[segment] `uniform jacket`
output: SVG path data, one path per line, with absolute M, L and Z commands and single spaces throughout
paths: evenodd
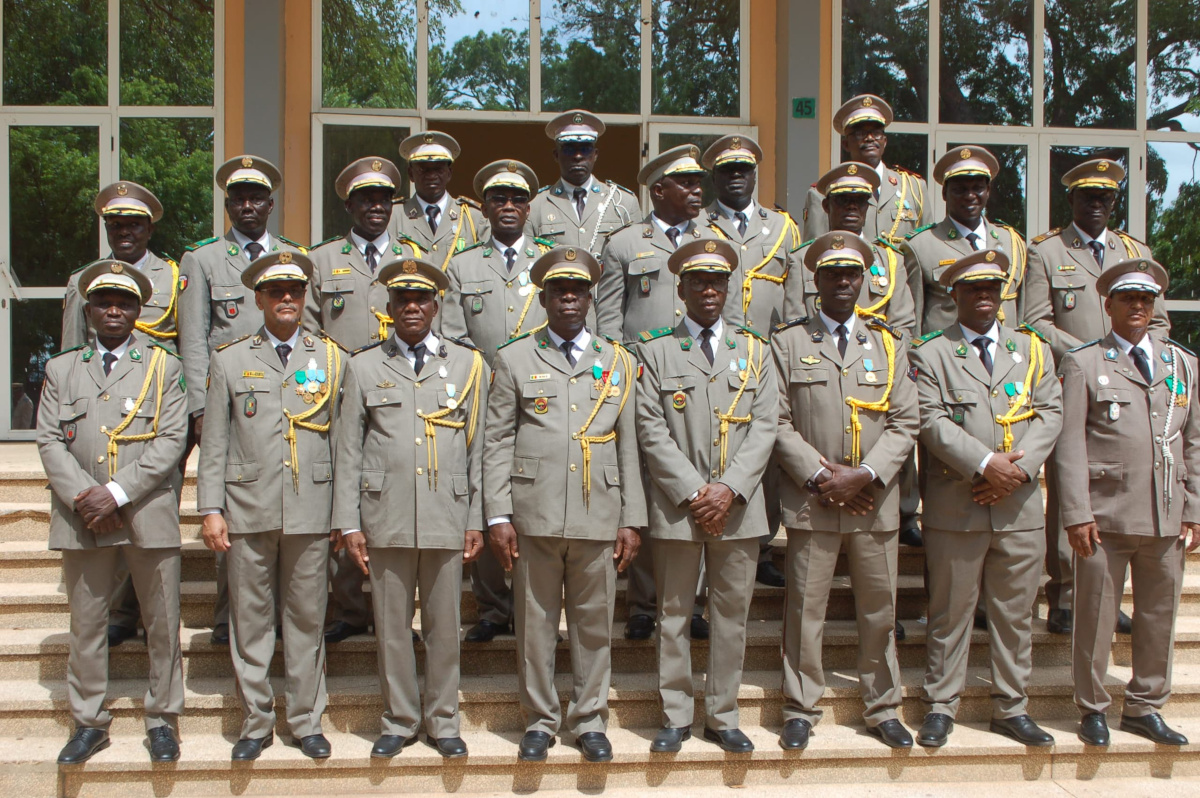
M 1096 521 L 1102 537 L 1107 533 L 1159 536 L 1178 536 L 1181 522 L 1200 523 L 1200 495 L 1197 491 L 1197 476 L 1200 472 L 1200 407 L 1197 403 L 1196 357 L 1159 333 L 1150 333 L 1154 351 L 1153 378 L 1149 386 L 1111 334 L 1066 353 L 1061 366 L 1064 414 L 1063 432 L 1055 456 L 1061 482 L 1062 522 L 1066 526 Z M 1164 435 L 1169 444 L 1171 466 L 1162 449 Z M 1171 496 L 1169 509 L 1166 492 L 1169 487 Z
M 907 342 L 887 328 L 857 319 L 844 359 L 839 355 L 836 340 L 818 318 L 796 320 L 772 334 L 772 343 L 779 382 L 780 409 L 776 454 L 786 476 L 780 483 L 784 527 L 796 529 L 847 532 L 896 530 L 899 526 L 898 472 L 915 444 L 919 426 L 919 412 L 916 385 L 908 378 Z M 821 459 L 848 465 L 852 462 L 852 411 L 845 401 L 848 396 L 866 402 L 879 402 L 887 393 L 888 410 L 859 409 L 861 463 L 870 467 L 878 475 L 872 486 L 876 511 L 866 516 L 853 516 L 836 507 L 824 509 L 804 485 L 822 469 Z M 888 394 L 888 365 L 885 335 L 894 346 L 893 383 Z
M 798 230 L 788 215 L 756 205 L 743 235 L 739 234 L 736 220 L 724 215 L 715 201 L 705 209 L 700 218 L 706 221 L 708 228 L 718 237 L 727 239 L 738 252 L 740 264 L 731 276 L 723 318 L 728 323 L 766 331 L 785 319 L 785 283 L 791 264 L 789 254 L 801 244 Z M 756 276 L 747 281 L 752 271 Z
M 875 253 L 873 268 L 864 273 L 863 283 L 857 305 L 862 308 L 875 308 L 885 302 L 876 312 L 884 313 L 884 322 L 891 328 L 912 338 L 916 324 L 915 310 L 908 284 L 903 255 L 893 247 L 877 241 L 872 246 Z M 817 318 L 819 303 L 815 275 L 803 265 L 803 260 L 808 248 L 807 243 L 791 255 L 792 267 L 786 286 L 785 317 L 792 319 L 804 317 Z
M 363 530 L 369 547 L 393 547 L 462 550 L 466 529 L 485 531 L 481 475 L 485 412 L 491 371 L 475 349 L 442 337 L 437 351 L 430 353 L 417 376 L 393 333 L 386 342 L 355 353 L 348 369 L 339 424 L 333 528 Z M 448 410 L 440 419 L 463 428 L 435 425 L 432 437 L 418 412 L 428 415 Z M 436 452 L 436 472 L 429 473 Z
M 973 346 L 966 341 L 957 322 L 937 337 L 916 341 L 908 356 L 917 382 L 921 415 L 919 441 L 928 457 L 923 462 L 923 517 L 931 528 L 956 531 L 1009 531 L 1041 529 L 1045 521 L 1038 471 L 1053 450 L 1062 424 L 1062 399 L 1049 346 L 1037 336 L 1000 325 L 992 375 L 988 375 Z M 1004 430 L 995 417 L 1009 413 L 1008 385 L 1027 381 L 1032 346 L 1040 347 L 1044 356 L 1044 375 L 1033 391 L 1034 417 L 1012 425 L 1012 450 L 1026 452 L 1016 464 L 1030 479 L 1000 503 L 987 508 L 972 501 L 972 484 L 978 480 L 977 468 L 988 453 L 1001 451 Z
M 484 455 L 484 508 L 487 519 L 510 514 L 519 534 L 612 541 L 618 528 L 647 526 L 647 511 L 641 478 L 636 423 L 636 364 L 631 353 L 623 349 L 613 365 L 617 350 L 609 340 L 595 336 L 573 368 L 552 341 L 546 328 L 503 346 L 495 359 L 493 382 L 488 401 Z M 600 406 L 585 435 L 590 438 L 616 433 L 614 441 L 591 443 L 590 496 L 585 499 L 583 448 L 578 435 L 601 398 Z M 597 384 L 596 363 L 602 376 L 615 368 L 618 391 L 602 396 L 603 382 Z
M 925 198 L 925 178 L 912 172 L 896 170 L 885 166 L 885 177 L 880 188 L 880 197 L 872 197 L 864 225 L 863 235 L 869 242 L 881 236 L 898 247 L 906 235 L 922 225 Z M 829 230 L 828 217 L 822 206 L 824 197 L 814 186 L 809 189 L 803 216 L 803 233 L 805 241 L 810 241 Z
M 653 538 L 704 542 L 713 538 L 697 527 L 688 506 L 691 495 L 709 482 L 722 482 L 736 493 L 722 539 L 743 539 L 767 535 L 766 510 L 761 481 L 774 445 L 778 390 L 768 342 L 753 332 L 725 324 L 723 340 L 713 340 L 714 363 L 710 364 L 683 322 L 673 329 L 643 333 L 636 350 L 644 371 L 638 385 L 637 428 L 643 456 L 650 479 L 649 526 Z M 722 471 L 718 442 L 721 419 L 714 411 L 749 420 L 729 423 L 725 466 Z
M 49 360 L 38 416 L 37 443 L 51 491 L 49 549 L 81 549 L 130 544 L 145 548 L 168 548 L 180 546 L 178 502 L 182 483 L 178 468 L 187 433 L 186 388 L 181 363 L 171 351 L 134 334 L 126 352 L 114 365 L 111 375 L 105 376 L 100 355 L 87 344 L 62 353 Z M 117 470 L 111 478 L 125 491 L 131 502 L 118 510 L 125 526 L 105 536 L 89 530 L 74 509 L 74 497 L 86 489 L 109 482 L 108 436 L 102 430 L 117 429 L 133 409 L 137 413 L 120 435 L 134 436 L 152 433 L 157 415 L 157 434 L 145 441 L 119 442 L 117 453 Z M 162 359 L 161 402 L 154 378 L 140 406 L 136 404 L 156 356 Z
M 586 249 L 599 259 L 607 236 L 615 230 L 643 217 L 637 197 L 632 192 L 610 181 L 604 183 L 594 178 L 587 194 L 582 220 L 577 216 L 574 201 L 561 180 L 542 188 L 531 203 L 525 234 L 552 240 L 557 246 L 569 246 Z
M 427 259 L 445 271 L 452 255 L 472 245 L 490 238 L 490 226 L 481 211 L 478 203 L 464 197 L 451 196 L 444 214 L 439 220 L 436 233 L 431 232 L 423 207 L 416 197 L 396 201 L 393 206 L 392 218 L 389 231 L 393 238 L 407 238 L 415 241 L 424 252 Z
M 316 406 L 315 400 L 329 397 L 317 412 L 304 421 L 322 427 L 336 417 L 338 396 L 349 355 L 329 339 L 303 329 L 285 368 L 262 327 L 255 335 L 218 348 L 211 356 L 204 431 L 200 448 L 197 507 L 223 510 L 230 534 L 249 534 L 282 529 L 284 534 L 328 534 L 332 499 L 333 429 L 322 432 L 296 426 L 297 483 L 293 482 L 292 454 L 288 440 L 289 424 L 285 412 L 297 417 Z M 314 380 L 299 381 L 297 371 L 321 371 Z M 317 383 L 316 393 L 304 389 Z
M 146 261 L 140 269 L 150 280 L 153 286 L 153 296 L 141 308 L 139 322 L 153 326 L 153 332 L 140 331 L 143 337 L 151 338 L 172 351 L 176 350 L 177 311 L 179 278 L 179 266 L 174 260 L 148 252 Z M 79 274 L 86 266 L 72 273 L 68 281 L 65 296 L 61 346 L 66 350 L 89 342 L 92 336 L 84 311 L 85 300 L 80 294 L 78 288 Z

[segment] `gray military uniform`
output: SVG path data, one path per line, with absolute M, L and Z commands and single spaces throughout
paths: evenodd
M 616 592 L 616 571 L 613 558 L 617 529 L 646 527 L 647 509 L 641 480 L 636 425 L 636 364 L 626 350 L 613 367 L 616 350 L 608 340 L 592 336 L 585 353 L 572 368 L 545 328 L 508 344 L 497 354 L 487 412 L 484 458 L 484 506 L 487 519 L 510 515 L 517 533 L 519 554 L 513 574 L 520 699 L 527 730 L 556 734 L 562 724 L 561 705 L 553 682 L 558 621 L 565 602 L 574 679 L 564 725 L 575 735 L 606 730 L 611 669 L 610 635 Z M 620 372 L 617 395 L 605 394 L 594 375 L 596 361 L 603 370 Z M 586 427 L 591 463 L 585 461 L 581 432 Z M 590 424 L 586 423 L 599 401 L 599 408 Z
M 488 401 L 490 370 L 477 351 L 444 337 L 417 374 L 404 353 L 406 348 L 393 334 L 385 343 L 355 353 L 348 369 L 339 424 L 333 528 L 362 531 L 366 535 L 383 699 L 382 735 L 415 736 L 423 724 L 430 738 L 459 737 L 459 637 L 464 531 L 484 529 L 481 467 L 483 451 L 483 417 Z M 417 589 L 420 593 L 422 638 L 426 646 L 424 714 L 419 687 L 411 628 Z M 431 427 L 420 418 L 421 413 L 439 420 Z
M 889 327 L 911 338 L 916 325 L 915 312 L 911 293 L 908 287 L 903 255 L 894 248 L 877 241 L 871 245 L 875 255 L 874 263 L 866 270 L 857 306 L 883 315 L 883 320 Z M 814 274 L 803 266 L 804 257 L 808 250 L 807 244 L 790 255 L 793 266 L 786 284 L 785 316 L 790 319 L 805 317 L 816 318 L 819 308 L 819 299 Z
M 153 284 L 153 295 L 141 308 L 138 322 L 154 326 L 151 332 L 141 331 L 142 335 L 157 341 L 163 346 L 172 350 L 177 349 L 175 340 L 178 288 L 178 265 L 172 260 L 147 251 L 145 260 L 137 267 Z M 88 342 L 92 335 L 84 311 L 85 300 L 78 291 L 79 274 L 86 266 L 72 273 L 68 280 L 65 296 L 61 346 L 66 350 Z
M 783 213 L 768 209 L 756 203 L 751 207 L 744 234 L 738 232 L 739 221 L 727 215 L 718 202 L 713 201 L 700 216 L 714 234 L 729 241 L 738 253 L 739 265 L 731 275 L 723 318 L 731 324 L 748 326 L 758 330 L 768 330 L 785 319 L 785 282 L 791 266 L 790 253 L 801 245 L 795 223 Z
M 871 197 L 862 235 L 869 242 L 881 237 L 898 247 L 906 236 L 922 224 L 925 201 L 925 179 L 915 173 L 895 170 L 885 165 L 878 197 Z M 814 186 L 809 189 L 806 199 L 803 222 L 804 240 L 809 241 L 830 230 L 827 216 L 822 204 L 825 197 Z
M 180 642 L 180 537 L 178 504 L 182 481 L 178 468 L 187 433 L 186 388 L 180 361 L 170 351 L 131 335 L 128 349 L 105 376 L 100 353 L 86 345 L 60 354 L 48 362 L 38 418 L 38 447 L 51 490 L 49 549 L 62 551 L 64 578 L 71 615 L 70 647 L 67 665 L 67 696 L 71 715 L 77 727 L 107 728 L 113 717 L 104 706 L 109 672 L 107 631 L 110 598 L 118 580 L 120 559 L 124 557 L 140 600 L 150 658 L 149 685 L 144 701 L 146 729 L 174 724 L 185 703 Z M 103 536 L 89 529 L 74 508 L 74 497 L 84 490 L 116 481 L 130 501 L 118 511 L 124 526 Z M 110 478 L 109 431 L 118 428 L 133 414 L 121 436 L 152 435 L 148 440 L 118 442 L 116 471 Z M 136 403 L 156 358 L 165 358 L 160 405 L 153 379 L 142 404 Z
M 389 231 L 395 238 L 404 237 L 415 241 L 425 253 L 428 260 L 446 271 L 452 256 L 466 248 L 491 238 L 490 227 L 477 202 L 465 198 L 449 196 L 445 211 L 439 218 L 436 231 L 431 230 L 422 204 L 415 196 L 394 203 Z
M 525 234 L 552 240 L 556 246 L 568 246 L 585 249 L 599 261 L 606 239 L 610 233 L 643 217 L 636 194 L 610 181 L 602 182 L 593 177 L 586 192 L 584 212 L 581 218 L 577 212 L 573 192 L 577 187 L 561 179 L 552 185 L 543 187 L 531 202 Z

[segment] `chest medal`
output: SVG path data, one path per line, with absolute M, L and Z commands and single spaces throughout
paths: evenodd
M 317 363 L 314 358 L 310 358 L 305 369 L 295 371 L 296 392 L 306 404 L 313 404 L 318 398 L 327 394 L 329 390 L 325 370 L 317 368 Z
M 254 395 L 250 394 L 246 398 L 244 402 L 244 408 L 243 408 L 245 417 L 250 418 L 254 417 L 257 412 L 257 401 Z

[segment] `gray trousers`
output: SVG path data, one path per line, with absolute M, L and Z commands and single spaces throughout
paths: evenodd
M 1052 457 L 1045 462 L 1046 496 L 1045 526 L 1046 544 L 1045 569 L 1050 577 L 1045 586 L 1048 609 L 1071 609 L 1073 597 L 1073 553 L 1060 517 L 1058 469 Z

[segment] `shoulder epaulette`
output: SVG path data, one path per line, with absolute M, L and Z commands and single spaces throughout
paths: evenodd
M 541 237 L 535 236 L 533 239 L 535 243 L 552 248 L 556 246 L 556 242 L 552 239 Z
M 70 274 L 72 276 L 81 272 L 92 264 L 88 263 L 81 266 L 74 270 Z M 69 349 L 64 351 L 70 351 Z
M 911 346 L 914 348 L 919 347 L 930 341 L 943 335 L 944 330 L 939 330 L 927 333 L 913 340 Z
M 445 336 L 446 339 L 463 347 L 478 352 L 482 352 L 481 349 L 470 342 L 462 339 L 449 336 Z
M 641 342 L 648 342 L 673 333 L 673 328 L 669 327 L 663 327 L 653 330 L 643 331 L 638 334 L 638 340 Z
M 629 227 L 635 223 L 631 221 L 611 231 L 606 235 L 606 239 L 610 238 L 617 233 Z
M 353 350 L 350 354 L 354 356 L 382 345 L 385 341 L 378 341 Z
M 332 343 L 345 352 L 349 352 L 348 348 L 346 347 L 330 335 L 323 329 L 319 329 L 317 332 L 317 337 L 325 341 Z
M 179 354 L 168 347 L 164 346 L 160 341 L 153 340 L 146 344 L 150 347 L 161 349 L 177 359 L 182 359 Z
M 332 242 L 340 241 L 346 237 L 343 235 L 337 235 L 310 246 L 309 250 L 314 250 Z
M 1077 346 L 1067 350 L 1068 353 L 1078 351 L 1095 345 L 1099 343 L 1102 339 L 1098 338 L 1081 344 Z
M 291 246 L 296 248 L 306 255 L 308 248 L 300 244 L 285 237 L 281 236 L 276 236 L 279 240 Z
M 82 343 L 75 346 L 61 351 L 51 356 L 51 360 L 65 354 L 89 347 L 87 343 Z
M 626 348 L 626 344 L 606 334 L 600 334 L 600 338 L 601 337 L 608 342 L 614 347 L 622 349 Z
M 155 253 L 157 257 L 170 265 L 178 266 L 178 262 L 172 258 L 165 254 Z
M 455 199 L 457 204 L 463 205 L 467 205 L 478 210 L 482 210 L 482 205 L 476 201 L 464 196 L 460 196 Z
M 509 340 L 503 344 L 497 347 L 497 352 L 498 351 L 517 341 L 521 340 L 532 335 L 534 331 L 530 330 Z
M 614 186 L 620 190 L 632 195 L 636 196 L 634 192 L 623 186 L 614 182 L 615 181 L 607 180 L 606 184 Z
M 936 226 L 936 223 L 932 223 L 921 227 L 914 230 L 910 233 L 905 236 L 905 240 L 910 240 L 917 235 L 921 233 L 931 229 Z
M 1038 244 L 1056 236 L 1061 232 L 1061 228 L 1055 228 L 1044 233 L 1034 237 L 1030 241 L 1031 244 Z
M 1017 329 L 1018 331 L 1029 335 L 1035 336 L 1043 342 L 1045 343 L 1049 343 L 1047 338 L 1040 332 L 1027 323 L 1021 323 Z
M 409 199 L 405 196 L 401 196 L 393 198 L 392 203 L 393 206 L 402 205 Z
M 800 243 L 795 249 L 791 250 L 791 253 L 797 252 L 812 244 L 816 238 Z
M 807 316 L 801 316 L 790 320 L 780 322 L 775 325 L 772 330 L 772 336 L 792 327 L 800 325 L 807 325 L 811 318 Z
M 549 190 L 552 186 L 552 184 L 549 184 L 538 189 L 537 194 L 541 194 Z
M 998 219 L 988 220 L 994 225 L 1003 228 L 1017 234 L 1019 236 L 1020 234 L 1014 227 L 1003 221 Z
M 899 253 L 900 251 L 894 244 L 880 236 L 873 243 L 877 245 L 894 251 Z
M 749 327 L 741 325 L 736 325 L 737 329 L 762 341 L 767 342 L 769 339 L 761 333 Z
M 221 351 L 231 346 L 247 339 L 251 337 L 251 335 L 247 334 L 215 347 L 214 351 Z
M 480 241 L 465 247 L 461 250 L 455 253 L 456 256 L 480 247 L 486 246 L 489 242 L 485 241 Z
M 1195 353 L 1180 343 L 1172 339 L 1166 339 L 1168 343 L 1181 350 L 1187 354 L 1195 357 Z
M 217 242 L 221 237 L 214 236 L 200 241 L 195 242 L 186 246 L 185 249 L 189 251 L 194 251 L 204 246 Z
M 889 166 L 893 171 L 905 173 L 922 180 L 926 179 L 921 174 L 902 166 L 896 165 Z
M 902 335 L 892 327 L 883 321 L 878 319 L 872 319 L 866 323 L 868 327 L 887 332 L 897 339 L 901 339 Z

